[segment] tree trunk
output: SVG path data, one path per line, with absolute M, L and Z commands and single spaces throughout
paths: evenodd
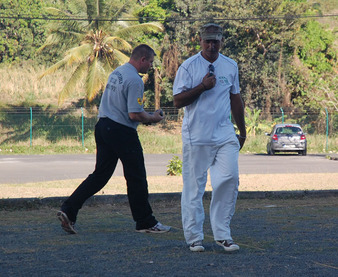
M 160 108 L 160 93 L 161 89 L 160 84 L 160 74 L 158 68 L 155 68 L 154 75 L 154 81 L 155 99 L 155 110 L 161 109 Z

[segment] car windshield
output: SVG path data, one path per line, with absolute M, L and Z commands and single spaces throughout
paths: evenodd
M 280 127 L 276 129 L 276 134 L 302 134 L 302 132 L 300 128 L 298 127 L 288 126 L 284 126 L 286 127 Z

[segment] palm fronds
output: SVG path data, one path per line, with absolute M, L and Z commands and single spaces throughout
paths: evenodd
M 55 73 L 58 70 L 62 68 L 67 64 L 67 60 L 66 57 L 60 61 L 56 63 L 50 67 L 42 74 L 38 77 L 38 80 L 41 80 L 44 76 Z
M 142 33 L 147 33 L 156 32 L 156 33 L 164 31 L 164 28 L 161 23 L 157 22 L 153 22 L 151 23 L 146 23 L 135 25 L 129 26 L 124 28 L 117 31 L 116 31 L 115 35 L 120 37 L 123 38 L 127 38 L 134 34 L 139 32 Z
M 47 69 L 43 74 L 38 77 L 39 80 L 43 78 L 44 76 L 52 74 L 58 70 L 67 66 L 71 66 L 75 63 L 81 63 L 85 61 L 86 61 L 88 54 L 91 50 L 89 45 L 81 45 L 81 46 L 70 49 L 66 54 L 64 58 Z
M 136 37 L 146 33 L 157 32 L 161 32 L 165 29 L 159 22 L 149 23 L 145 23 L 131 26 L 127 25 L 122 27 L 120 22 L 100 22 L 100 26 L 98 20 L 103 17 L 109 18 L 121 16 L 131 4 L 127 1 L 116 2 L 112 1 L 96 0 L 74 0 L 68 5 L 69 11 L 64 11 L 54 8 L 46 8 L 49 14 L 62 18 L 86 18 L 89 20 L 63 20 L 56 22 L 50 23 L 50 33 L 45 42 L 39 49 L 39 53 L 49 47 L 72 47 L 65 54 L 63 58 L 45 71 L 39 78 L 41 78 L 62 68 L 76 66 L 74 72 L 60 93 L 59 98 L 59 105 L 63 103 L 64 99 L 70 95 L 75 88 L 75 84 L 80 81 L 85 75 L 85 80 L 86 98 L 90 103 L 103 88 L 108 78 L 109 73 L 118 66 L 125 63 L 129 60 L 127 53 L 130 53 L 132 49 L 131 41 Z
M 70 96 L 73 93 L 78 82 L 86 72 L 88 70 L 88 66 L 86 62 L 83 62 L 77 67 L 68 81 L 59 94 L 58 104 L 59 106 L 63 104 L 64 100 Z
M 129 61 L 129 57 L 117 49 L 114 49 L 114 54 L 113 54 L 115 59 L 118 61 L 118 65 L 124 64 L 125 63 Z
M 89 68 L 86 80 L 86 90 L 87 98 L 89 102 L 93 100 L 100 90 L 104 87 L 106 80 L 106 73 L 101 63 L 97 57 L 95 57 Z
M 126 52 L 132 50 L 132 46 L 125 40 L 117 36 L 110 36 L 105 38 L 104 42 L 110 44 L 111 46 L 111 47 L 126 51 Z

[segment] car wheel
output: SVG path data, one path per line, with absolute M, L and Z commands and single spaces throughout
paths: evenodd
M 272 155 L 271 149 L 269 143 L 267 146 L 267 153 L 268 155 Z
M 304 156 L 308 155 L 307 154 L 307 150 L 306 149 L 304 150 L 300 153 Z
M 270 150 L 271 155 L 275 155 L 275 150 L 270 149 L 272 150 Z

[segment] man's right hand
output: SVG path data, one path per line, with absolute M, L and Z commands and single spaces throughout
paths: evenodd
M 162 120 L 163 120 L 164 117 L 163 112 L 160 108 L 159 110 L 156 110 L 153 114 L 154 119 L 154 123 L 156 123 Z
M 140 122 L 145 124 L 148 125 L 152 123 L 156 123 L 160 121 L 164 118 L 163 113 L 164 112 L 160 109 L 158 110 L 150 113 L 143 111 L 144 112 L 133 113 L 129 113 L 129 117 L 131 120 Z M 162 116 L 161 114 L 162 112 Z
M 191 89 L 182 92 L 178 94 L 174 95 L 174 106 L 177 108 L 181 108 L 191 104 L 192 103 L 203 93 L 208 90 L 214 87 L 216 83 L 216 79 L 215 75 L 211 76 L 210 77 L 208 72 L 204 77 L 201 83 L 197 85 L 197 86 Z
M 209 76 L 209 73 L 207 73 L 204 77 L 202 81 L 202 84 L 205 89 L 208 90 L 214 87 L 216 83 L 216 79 L 215 75 Z

